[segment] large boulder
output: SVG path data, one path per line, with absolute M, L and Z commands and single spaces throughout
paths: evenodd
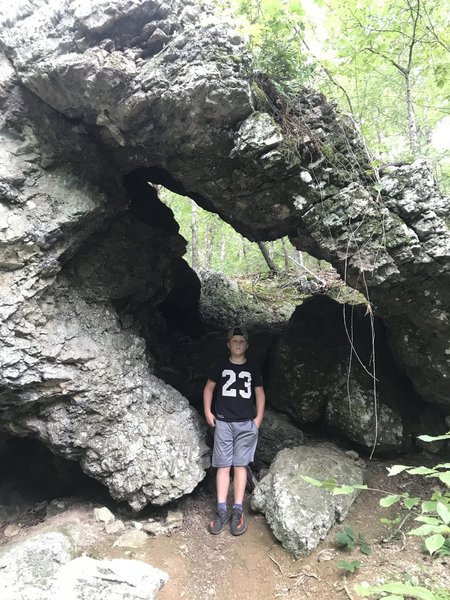
M 280 451 L 270 467 L 269 472 L 259 483 L 253 492 L 251 503 L 252 508 L 264 514 L 276 538 L 281 541 L 282 545 L 297 557 L 306 555 L 318 545 L 335 523 L 343 521 L 359 492 L 355 491 L 348 495 L 333 495 L 327 490 L 313 486 L 304 480 L 303 476 L 323 481 L 329 478 L 335 479 L 339 484 L 358 485 L 363 484 L 363 475 L 361 467 L 343 452 L 331 446 L 313 447 L 303 446 Z
M 56 128 L 75 152 L 84 154 L 88 162 L 80 164 L 79 158 L 66 165 L 57 157 L 51 169 L 40 166 L 36 138 L 1 132 L 0 166 L 3 194 L 0 206 L 4 234 L 0 247 L 1 280 L 0 293 L 0 363 L 0 429 L 14 435 L 37 437 L 55 453 L 80 462 L 85 472 L 105 484 L 115 498 L 127 501 L 137 510 L 149 502 L 162 504 L 191 491 L 203 477 L 208 461 L 203 429 L 198 417 L 181 395 L 152 375 L 147 361 L 144 341 L 118 317 L 116 308 L 146 302 L 154 305 L 163 301 L 176 283 L 176 275 L 185 244 L 170 213 L 152 225 L 139 219 L 127 209 L 129 201 L 112 167 L 95 154 L 93 145 L 73 131 L 64 119 L 56 121 Z M 14 75 L 4 69 L 5 83 L 14 87 Z M 23 108 L 22 117 L 32 119 L 32 102 L 28 112 Z M 147 184 L 149 198 L 157 196 Z
M 263 422 L 259 430 L 258 446 L 255 455 L 255 465 L 260 468 L 269 466 L 281 450 L 294 447 L 299 446 L 304 444 L 304 434 L 299 428 L 295 426 L 289 418 L 268 408 L 266 408 Z
M 253 298 L 246 292 L 241 290 L 237 282 L 221 274 L 210 269 L 201 268 L 198 272 L 201 283 L 200 310 L 202 318 L 206 325 L 213 328 L 226 329 L 236 324 L 243 324 L 247 327 L 264 324 L 273 321 L 283 320 L 278 314 Z
M 128 560 L 95 560 L 86 556 L 75 558 L 76 548 L 71 538 L 60 532 L 47 532 L 0 550 L 0 582 L 3 600 L 50 600 L 54 598 L 69 598 L 73 600 L 88 600 L 92 598 L 119 597 L 124 600 L 153 600 L 158 592 L 168 580 L 168 575 L 164 572 L 140 561 Z

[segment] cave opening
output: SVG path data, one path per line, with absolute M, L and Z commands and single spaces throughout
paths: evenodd
M 241 323 L 249 328 L 251 339 L 248 356 L 256 359 L 262 369 L 268 400 L 268 409 L 277 413 L 307 434 L 330 438 L 352 445 L 364 454 L 370 454 L 372 431 L 354 431 L 365 421 L 374 419 L 373 371 L 376 357 L 377 400 L 385 413 L 384 428 L 395 430 L 395 435 L 385 431 L 379 442 L 378 456 L 396 455 L 410 448 L 409 439 L 415 423 L 428 418 L 429 413 L 404 373 L 399 371 L 389 347 L 385 326 L 379 318 L 373 320 L 367 310 L 367 300 L 363 295 L 345 285 L 331 265 L 302 253 L 292 246 L 291 255 L 287 259 L 286 240 L 273 241 L 272 256 L 277 258 L 281 270 L 295 264 L 296 272 L 274 277 L 259 247 L 239 234 L 219 216 L 211 212 L 201 212 L 208 202 L 189 193 L 164 170 L 142 168 L 127 175 L 124 182 L 131 199 L 130 211 L 153 226 L 163 227 L 174 235 L 182 234 L 187 243 L 186 254 L 178 257 L 178 269 L 182 276 L 159 305 L 141 304 L 134 314 L 147 345 L 148 352 L 155 374 L 181 392 L 202 415 L 202 392 L 210 365 L 225 354 L 225 332 L 232 324 Z M 298 408 L 298 399 L 311 393 L 323 397 L 317 407 Z M 223 249 L 224 241 L 231 249 L 232 261 L 252 267 L 245 273 L 233 271 Z M 296 382 L 288 390 L 283 379 L 292 380 L 289 370 L 299 373 L 305 365 L 304 386 Z M 352 423 L 351 399 L 353 395 L 363 398 L 358 408 L 360 423 Z M 273 310 L 283 293 L 288 297 L 284 312 Z M 272 288 L 265 305 L 259 301 L 263 286 Z M 304 347 L 301 353 L 295 348 L 301 343 Z M 280 365 L 280 355 L 289 367 Z M 350 410 L 341 410 L 346 403 Z M 291 397 L 288 403 L 282 395 Z M 260 276 L 265 268 L 267 276 Z M 344 422 L 340 417 L 347 412 Z
M 23 438 L 1 434 L 0 439 L 0 524 L 2 531 L 11 523 L 18 523 L 20 527 L 34 525 L 67 509 L 73 501 L 81 502 L 85 501 L 111 504 L 111 499 L 106 488 L 97 481 L 84 474 L 78 462 L 67 460 L 51 452 L 44 444 L 33 438 Z

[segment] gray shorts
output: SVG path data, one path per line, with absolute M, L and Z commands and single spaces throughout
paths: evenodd
M 258 428 L 253 420 L 234 422 L 229 422 L 221 421 L 217 419 L 214 434 L 214 444 L 212 460 L 212 467 L 246 466 L 253 461 L 258 439 Z

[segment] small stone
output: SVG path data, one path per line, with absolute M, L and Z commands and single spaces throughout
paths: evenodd
M 175 529 L 181 528 L 183 524 L 183 515 L 182 511 L 177 510 L 173 511 L 169 510 L 167 516 L 165 523 L 166 523 L 168 529 L 171 531 Z
M 21 528 L 16 524 L 14 523 L 7 526 L 4 531 L 4 536 L 10 538 L 16 536 L 20 531 Z
M 345 452 L 346 455 L 355 460 L 358 460 L 359 458 L 359 453 L 353 450 L 349 450 Z
M 49 518 L 61 513 L 68 509 L 68 503 L 63 500 L 57 499 L 53 499 L 55 500 L 50 501 L 46 509 L 46 517 Z
M 143 529 L 143 524 L 141 522 L 135 521 L 133 523 L 135 529 L 139 531 Z
M 318 562 L 324 562 L 332 560 L 335 556 L 333 551 L 331 550 L 323 550 L 318 554 L 317 559 Z
M 131 530 L 127 531 L 122 535 L 114 542 L 113 546 L 117 546 L 125 548 L 138 548 L 143 546 L 147 542 L 148 538 L 147 534 L 143 531 Z
M 125 527 L 124 523 L 120 520 L 115 520 L 115 521 L 108 523 L 105 524 L 105 529 L 106 533 L 111 534 L 116 534 L 120 532 L 125 531 Z
M 157 521 L 150 521 L 150 522 L 143 524 L 143 530 L 148 533 L 152 535 L 158 535 L 162 534 L 167 533 L 167 528 L 164 524 Z
M 111 512 L 108 508 L 104 507 L 100 508 L 98 508 L 94 509 L 94 514 L 96 521 L 98 521 L 106 523 L 110 523 L 114 521 L 115 519 L 114 515 Z

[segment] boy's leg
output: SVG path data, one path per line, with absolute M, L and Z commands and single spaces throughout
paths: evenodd
M 243 510 L 243 503 L 247 478 L 247 465 L 253 460 L 258 438 L 258 430 L 253 420 L 234 424 L 234 442 L 233 461 L 234 477 L 233 481 L 234 489 L 234 505 L 231 515 L 230 530 L 233 535 L 242 535 L 247 529 L 247 524 L 244 517 Z
M 230 470 L 232 461 L 233 443 L 231 428 L 228 423 L 224 422 L 216 421 L 216 425 L 214 439 L 214 445 L 212 461 L 212 465 L 217 468 L 216 480 L 217 505 L 214 517 L 208 524 L 208 531 L 213 534 L 219 534 L 223 530 L 224 526 L 229 520 L 229 514 L 226 505 L 230 482 Z
M 234 489 L 234 504 L 242 505 L 243 503 L 246 485 L 247 479 L 247 467 L 239 466 L 235 466 L 234 469 L 233 485 Z
M 230 467 L 217 467 L 216 481 L 217 503 L 220 504 L 226 504 L 227 500 L 230 482 Z
M 233 480 L 234 490 L 234 503 L 230 519 L 230 530 L 233 535 L 240 535 L 246 532 L 248 526 L 245 519 L 243 511 L 243 503 L 247 478 L 247 467 L 238 466 L 234 466 L 234 476 Z

